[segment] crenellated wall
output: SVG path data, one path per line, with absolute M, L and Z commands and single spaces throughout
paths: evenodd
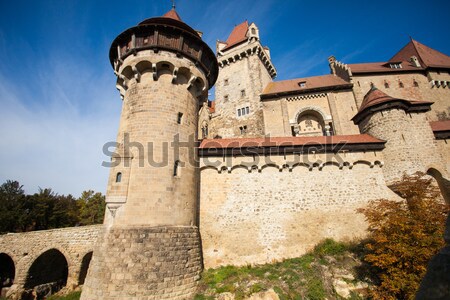
M 243 265 L 251 263 L 262 263 L 301 255 L 325 238 L 344 240 L 362 237 L 366 232 L 366 225 L 363 215 L 356 212 L 358 208 L 365 206 L 369 201 L 382 198 L 397 199 L 396 195 L 387 188 L 383 175 L 383 157 L 380 151 L 330 153 L 302 155 L 297 154 L 258 156 L 246 156 L 204 157 L 201 162 L 200 219 L 200 231 L 202 239 L 204 266 L 208 268 L 231 264 L 236 265 Z

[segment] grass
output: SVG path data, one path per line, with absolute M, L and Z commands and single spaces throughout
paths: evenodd
M 63 296 L 53 295 L 47 298 L 47 300 L 79 300 L 81 295 L 81 291 L 76 291 L 78 292 L 73 292 Z
M 321 271 L 321 265 L 329 264 L 327 257 L 339 258 L 352 248 L 351 244 L 335 242 L 329 238 L 315 247 L 314 250 L 298 258 L 288 259 L 277 263 L 260 265 L 253 266 L 249 265 L 241 267 L 229 266 L 225 266 L 215 269 L 204 270 L 200 283 L 199 292 L 194 299 L 197 300 L 207 300 L 214 299 L 214 295 L 227 292 L 234 294 L 236 300 L 241 300 L 257 292 L 268 290 L 272 288 L 278 295 L 281 300 L 302 299 L 317 300 L 329 297 L 330 290 L 324 286 L 323 277 Z

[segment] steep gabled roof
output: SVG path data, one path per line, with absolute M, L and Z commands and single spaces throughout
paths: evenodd
M 221 51 L 226 50 L 247 40 L 248 39 L 247 34 L 247 33 L 249 26 L 248 21 L 244 21 L 244 22 L 240 24 L 235 26 L 235 27 L 229 36 L 226 42 L 227 46 Z
M 306 92 L 310 92 L 314 90 L 324 90 L 328 88 L 333 88 L 338 87 L 347 88 L 345 87 L 351 88 L 352 84 L 348 82 L 337 76 L 331 75 L 324 75 L 322 76 L 318 76 L 294 79 L 274 82 L 270 82 L 265 88 L 261 95 L 262 98 L 270 98 L 271 96 L 275 96 L 279 94 L 298 94 Z M 303 86 L 299 85 L 303 82 Z
M 411 39 L 411 41 L 406 45 L 388 61 L 394 62 L 395 61 L 409 61 L 412 56 L 416 56 L 419 60 L 423 67 L 431 67 L 446 68 L 450 68 L 450 57 L 415 40 Z

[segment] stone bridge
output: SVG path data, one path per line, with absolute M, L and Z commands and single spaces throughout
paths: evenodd
M 102 230 L 103 225 L 95 225 L 21 233 L 11 233 L 0 236 L 0 282 L 1 296 L 10 296 L 27 299 L 27 294 L 33 294 L 31 299 L 40 293 L 53 293 L 62 288 L 66 287 L 71 290 L 84 283 L 87 272 L 92 255 L 94 244 Z

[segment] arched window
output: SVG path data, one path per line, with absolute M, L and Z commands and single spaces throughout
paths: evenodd
M 413 83 L 414 87 L 419 87 L 419 83 L 414 79 Z
M 116 174 L 116 183 L 120 183 L 121 181 L 122 174 L 123 173 L 119 172 Z
M 255 28 L 251 28 L 251 32 L 254 36 L 256 33 L 256 29 Z
M 389 88 L 389 84 L 386 80 L 384 83 L 384 87 L 387 88 Z
M 399 82 L 399 87 L 402 88 L 404 87 L 404 85 L 400 80 Z

